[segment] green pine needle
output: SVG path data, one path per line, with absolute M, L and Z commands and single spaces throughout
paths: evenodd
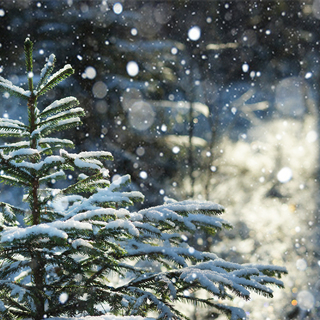
M 27 73 L 32 72 L 33 70 L 33 44 L 30 38 L 26 38 L 24 44 L 25 57 L 26 65 L 26 69 Z
M 61 69 L 49 78 L 47 83 L 44 86 L 40 87 L 39 91 L 37 92 L 37 96 L 43 95 L 44 94 L 53 88 L 57 85 L 62 81 L 74 73 L 74 69 L 69 65 L 67 65 L 62 69 Z

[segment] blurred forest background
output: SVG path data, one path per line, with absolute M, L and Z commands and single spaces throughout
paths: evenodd
M 227 208 L 224 218 L 234 223 L 234 229 L 211 237 L 201 234 L 189 240 L 195 247 L 215 252 L 228 261 L 272 263 L 286 266 L 290 274 L 284 278 L 285 290 L 275 290 L 275 299 L 268 300 L 256 295 L 247 304 L 237 299 L 234 303 L 248 310 L 248 319 L 320 319 L 320 276 L 319 177 L 318 167 L 319 155 L 318 125 L 320 70 L 320 0 L 237 1 L 127 0 L 80 1 L 76 0 L 58 1 L 2 0 L 0 4 L 0 75 L 19 85 L 26 82 L 24 63 L 23 42 L 28 35 L 35 44 L 35 61 L 34 70 L 39 72 L 49 54 L 54 53 L 59 61 L 71 64 L 77 72 L 71 77 L 72 91 L 62 84 L 53 94 L 44 98 L 41 108 L 61 96 L 75 95 L 87 112 L 83 126 L 69 134 L 77 143 L 78 150 L 107 150 L 113 153 L 116 160 L 108 165 L 113 176 L 130 173 L 132 177 L 132 188 L 143 192 L 146 197 L 145 206 L 162 204 L 164 197 L 206 199 L 220 203 Z M 0 98 L 0 116 L 20 119 L 20 108 L 26 108 L 17 98 L 14 105 L 5 93 Z M 19 203 L 23 191 L 9 189 L 1 184 L 0 199 L 4 201 Z M 214 313 L 189 305 L 191 319 L 216 319 Z

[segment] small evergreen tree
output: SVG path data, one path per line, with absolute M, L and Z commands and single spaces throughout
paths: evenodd
M 25 90 L 0 77 L 0 89 L 27 101 L 29 124 L 5 118 L 0 119 L 0 136 L 11 138 L 9 142 L 0 146 L 1 181 L 10 185 L 22 187 L 26 192 L 23 200 L 28 203 L 28 209 L 22 209 L 8 203 L 0 202 L 0 317 L 5 320 L 29 319 L 38 320 L 49 318 L 60 319 L 99 316 L 103 319 L 111 319 L 110 315 L 120 316 L 149 316 L 151 311 L 159 319 L 180 319 L 187 318 L 175 306 L 174 301 L 199 303 L 226 314 L 232 319 L 246 319 L 245 313 L 242 309 L 222 304 L 223 300 L 232 298 L 232 293 L 248 301 L 251 290 L 272 298 L 272 291 L 267 284 L 283 287 L 283 283 L 277 279 L 286 272 L 286 268 L 267 265 L 241 265 L 220 259 L 214 253 L 198 251 L 188 245 L 186 236 L 199 229 L 213 235 L 217 229 L 231 227 L 228 222 L 218 217 L 224 210 L 220 205 L 209 202 L 187 201 L 180 202 L 170 201 L 163 205 L 134 212 L 128 211 L 127 207 L 144 199 L 138 191 L 120 191 L 131 180 L 127 174 L 110 183 L 108 170 L 104 167 L 103 160 L 113 158 L 107 151 L 69 153 L 63 149 L 74 145 L 71 140 L 49 137 L 51 133 L 80 125 L 80 117 L 85 115 L 76 98 L 70 97 L 55 101 L 43 109 L 37 108 L 38 99 L 74 72 L 69 64 L 52 75 L 56 56 L 51 54 L 41 72 L 38 86 L 33 86 L 32 43 L 28 37 L 25 42 L 25 56 L 29 90 Z M 66 172 L 70 170 L 75 171 L 79 181 L 60 189 L 48 188 L 47 183 L 53 180 L 66 179 Z M 197 293 L 201 288 L 213 294 L 211 299 L 204 299 Z M 19 222 L 18 216 L 23 216 L 23 222 Z

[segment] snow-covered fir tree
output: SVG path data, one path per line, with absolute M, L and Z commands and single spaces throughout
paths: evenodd
M 176 306 L 176 302 L 196 303 L 228 315 L 231 320 L 247 318 L 242 309 L 223 303 L 236 295 L 248 301 L 251 290 L 271 298 L 273 292 L 267 285 L 272 284 L 283 288 L 283 283 L 279 279 L 287 270 L 283 267 L 264 265 L 238 264 L 226 261 L 211 252 L 201 252 L 188 245 L 188 239 L 197 229 L 213 235 L 218 229 L 231 227 L 228 222 L 217 216 L 224 211 L 222 206 L 209 202 L 189 201 L 177 202 L 172 200 L 162 205 L 134 212 L 127 209 L 135 202 L 143 202 L 144 196 L 138 191 L 122 191 L 130 181 L 128 174 L 110 182 L 108 170 L 104 166 L 104 159 L 112 159 L 112 155 L 106 151 L 70 153 L 64 149 L 73 147 L 73 141 L 50 136 L 52 133 L 81 125 L 80 117 L 85 113 L 74 96 L 57 100 L 43 108 L 38 106 L 38 99 L 74 72 L 71 66 L 67 65 L 52 75 L 56 57 L 51 54 L 41 72 L 39 83 L 34 87 L 32 43 L 28 37 L 25 41 L 25 53 L 28 84 L 28 91 L 0 77 L 0 89 L 27 102 L 28 123 L 6 118 L 0 118 L 0 135 L 8 139 L 7 143 L 0 146 L 1 179 L 3 183 L 21 187 L 25 190 L 24 200 L 28 205 L 27 210 L 1 201 L 0 224 L 0 318 L 6 320 L 33 319 L 141 319 L 146 316 L 161 319 L 183 319 L 187 317 Z M 47 186 L 54 180 L 65 179 L 71 169 L 78 177 L 78 182 L 59 189 Z M 211 299 L 201 298 L 201 289 L 211 293 Z

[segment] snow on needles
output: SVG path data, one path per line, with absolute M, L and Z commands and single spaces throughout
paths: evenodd
M 48 106 L 42 111 L 43 114 L 47 114 L 50 110 L 50 113 L 55 113 L 55 110 L 61 107 L 62 106 L 73 102 L 74 103 L 76 104 L 78 100 L 74 97 L 70 96 L 59 100 L 56 100 Z M 40 115 L 41 117 L 41 114 Z
M 50 55 L 47 62 L 43 68 L 40 73 L 40 78 L 42 79 L 46 74 L 49 68 L 52 67 L 55 61 L 55 56 L 54 54 L 50 54 Z
M 24 228 L 9 228 L 1 234 L 1 243 L 14 241 L 16 239 L 23 239 L 29 236 L 34 235 L 46 235 L 50 237 L 58 237 L 64 239 L 68 239 L 68 234 L 60 229 L 73 229 L 71 228 L 86 230 L 92 230 L 91 224 L 84 222 L 74 221 L 71 220 L 67 221 L 57 221 L 50 223 L 45 223 Z
M 0 78 L 0 86 L 1 86 L 5 89 L 6 89 L 10 92 L 12 92 L 25 97 L 27 98 L 31 96 L 31 92 L 28 90 L 24 90 L 24 89 L 14 85 L 9 81 L 1 77 Z
M 146 318 L 139 316 L 120 316 L 108 315 L 104 315 L 102 316 L 92 316 L 78 317 L 75 319 L 80 320 L 155 320 L 155 318 L 149 318 L 151 317 Z M 54 318 L 50 318 L 50 320 L 72 320 L 76 318 L 73 318 L 65 317 L 61 318 L 53 317 Z

